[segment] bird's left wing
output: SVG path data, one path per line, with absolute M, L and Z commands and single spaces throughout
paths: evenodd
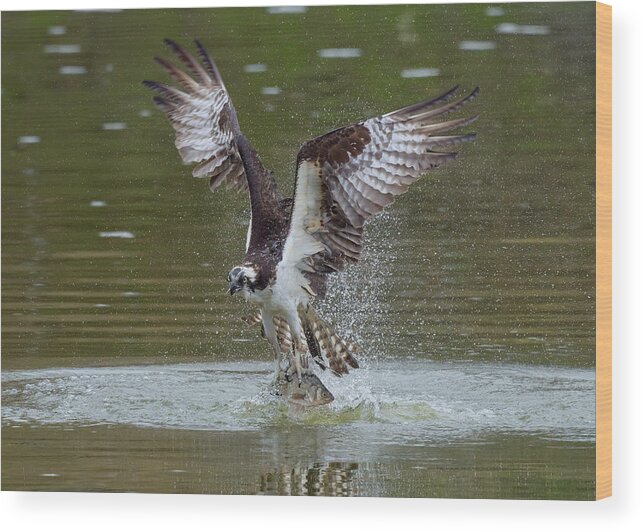
M 477 95 L 478 89 L 460 99 L 450 100 L 457 87 L 437 98 L 409 106 L 387 114 L 350 125 L 317 138 L 303 145 L 298 154 L 294 203 L 282 260 L 283 265 L 297 268 L 314 276 L 341 270 L 347 265 L 358 260 L 362 246 L 362 232 L 365 221 L 381 211 L 412 184 L 429 171 L 455 158 L 457 153 L 440 150 L 474 139 L 475 134 L 444 135 L 451 131 L 469 124 L 478 117 L 444 120 L 443 116 L 458 110 Z
M 200 60 L 199 62 L 174 41 L 166 38 L 165 42 L 193 76 L 188 75 L 167 60 L 160 58 L 154 58 L 181 88 L 152 81 L 143 81 L 144 85 L 157 92 L 154 102 L 167 116 L 176 133 L 175 144 L 185 164 L 192 163 L 196 165 L 193 170 L 193 176 L 200 178 L 209 178 L 209 185 L 213 191 L 222 184 L 241 190 L 247 189 L 247 181 L 240 155 L 235 140 L 235 135 L 239 135 L 239 127 L 235 110 L 215 63 L 198 41 L 195 41 Z

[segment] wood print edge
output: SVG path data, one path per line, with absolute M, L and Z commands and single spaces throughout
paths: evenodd
M 612 171 L 611 159 L 612 153 L 612 47 L 612 6 L 596 2 L 596 9 L 596 473 L 596 483 L 595 494 L 596 500 L 611 496 L 612 492 L 612 297 L 611 291 L 612 275 L 611 237 Z

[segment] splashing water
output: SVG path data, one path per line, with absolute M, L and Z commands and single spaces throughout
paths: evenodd
M 36 423 L 118 424 L 193 429 L 244 431 L 296 425 L 324 425 L 372 440 L 403 443 L 435 441 L 465 437 L 481 432 L 549 433 L 563 439 L 592 439 L 594 434 L 593 371 L 503 364 L 459 364 L 405 359 L 375 362 L 342 378 L 326 377 L 325 382 L 337 399 L 325 407 L 293 409 L 267 391 L 272 369 L 270 362 L 187 364 L 38 370 L 2 372 L 3 423 Z
M 385 320 L 389 310 L 391 286 L 393 281 L 392 268 L 394 261 L 394 242 L 390 235 L 398 234 L 400 222 L 396 214 L 391 211 L 385 211 L 373 222 L 365 226 L 363 251 L 359 262 L 329 279 L 328 294 L 320 306 L 320 312 L 325 319 L 334 320 L 339 334 L 355 342 L 362 348 L 359 361 L 362 367 L 367 360 L 375 360 L 385 357 L 391 340 L 379 330 L 378 324 Z

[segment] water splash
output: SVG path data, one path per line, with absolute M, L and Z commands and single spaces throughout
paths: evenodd
M 297 410 L 269 393 L 272 365 L 268 362 L 249 362 L 5 371 L 2 375 L 3 423 L 123 424 L 127 425 L 241 431 L 298 426 L 329 426 L 343 434 L 366 438 L 371 442 L 400 443 L 438 441 L 469 436 L 481 432 L 545 433 L 558 439 L 589 440 L 594 439 L 594 374 L 592 370 L 498 364 L 457 364 L 410 360 L 378 362 L 342 378 L 324 377 L 337 400 L 324 407 Z
M 386 210 L 365 226 L 362 255 L 359 262 L 342 272 L 330 277 L 327 296 L 320 306 L 320 313 L 331 322 L 335 320 L 338 333 L 356 342 L 363 350 L 358 356 L 361 365 L 367 361 L 386 357 L 390 350 L 392 340 L 385 328 L 380 327 L 390 310 L 392 274 L 392 266 L 395 260 L 394 240 L 391 236 L 399 233 L 399 220 L 395 212 Z

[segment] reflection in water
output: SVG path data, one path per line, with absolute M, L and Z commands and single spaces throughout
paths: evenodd
M 291 468 L 283 467 L 261 475 L 258 494 L 273 495 L 297 495 L 320 496 L 358 496 L 359 492 L 353 475 L 358 469 L 358 463 L 331 462 L 322 464 L 318 463 L 306 467 L 296 466 Z
M 394 454 L 347 460 L 336 457 L 317 458 L 320 448 L 307 448 L 311 441 L 327 442 L 332 429 L 325 427 L 306 427 L 291 429 L 288 439 L 275 434 L 232 432 L 175 430 L 102 425 L 84 427 L 71 425 L 44 427 L 6 424 L 3 428 L 2 467 L 2 486 L 8 490 L 79 491 L 117 491 L 163 493 L 269 494 L 310 493 L 389 497 L 542 498 L 590 499 L 594 492 L 594 453 L 592 444 L 580 442 L 560 442 L 522 435 L 509 434 L 482 436 L 474 441 L 436 446 L 418 445 L 393 447 Z

